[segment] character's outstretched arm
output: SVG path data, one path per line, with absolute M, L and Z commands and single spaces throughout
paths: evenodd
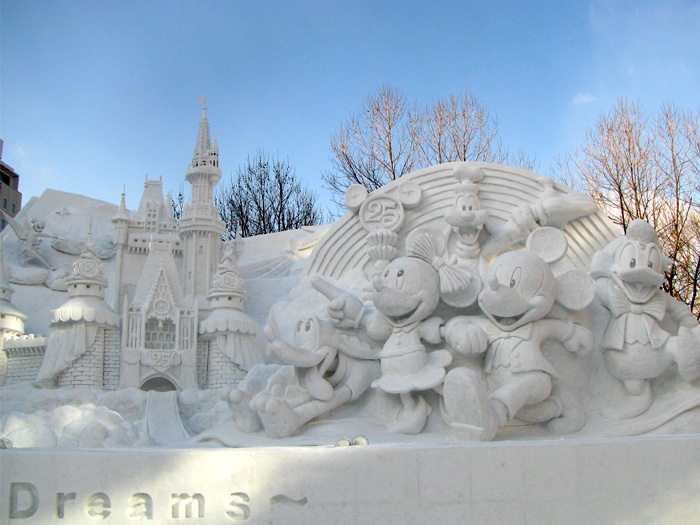
M 364 305 L 362 301 L 354 295 L 335 286 L 319 276 L 314 276 L 311 281 L 312 286 L 330 300 L 327 309 L 329 319 L 335 327 L 355 329 L 361 328 L 365 329 L 370 337 L 379 340 L 386 340 L 391 333 L 392 325 L 378 312 L 372 311 Z
M 18 238 L 25 242 L 30 232 L 30 228 L 28 224 L 21 224 L 4 211 L 5 210 L 0 209 L 0 213 L 4 219 L 12 228 Z
M 583 356 L 589 354 L 593 346 L 593 336 L 591 332 L 587 327 L 568 321 L 553 319 L 545 319 L 536 322 L 535 327 L 540 340 L 553 339 L 560 342 L 568 352 L 576 353 Z

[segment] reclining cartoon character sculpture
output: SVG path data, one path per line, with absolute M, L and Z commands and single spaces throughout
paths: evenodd
M 313 315 L 300 319 L 296 325 L 293 344 L 285 341 L 278 332 L 272 316 L 264 329 L 270 341 L 266 353 L 285 364 L 256 365 L 239 385 L 227 396 L 238 429 L 248 432 L 255 432 L 262 425 L 269 437 L 278 438 L 290 436 L 309 421 L 361 396 L 379 374 L 379 365 L 377 361 L 365 359 L 366 355 L 376 354 L 376 350 L 358 336 L 338 330 L 327 321 Z
M 491 440 L 499 429 L 515 418 L 531 423 L 540 423 L 566 416 L 561 399 L 553 393 L 558 373 L 542 353 L 541 345 L 546 340 L 556 340 L 568 351 L 585 355 L 592 349 L 592 334 L 587 328 L 572 321 L 546 318 L 556 301 L 569 310 L 582 310 L 593 300 L 593 283 L 583 271 L 569 270 L 555 278 L 550 265 L 563 258 L 567 247 L 566 240 L 560 231 L 552 228 L 541 228 L 528 237 L 528 251 L 511 251 L 499 256 L 489 268 L 485 287 L 479 295 L 478 302 L 484 316 L 462 316 L 451 319 L 445 326 L 445 338 L 454 351 L 463 355 L 485 354 L 482 373 L 465 367 L 454 368 L 446 376 L 443 389 L 443 415 L 458 436 L 471 440 Z M 573 425 L 561 421 L 554 425 L 555 430 L 577 431 L 584 421 L 577 416 Z
M 595 255 L 591 263 L 591 276 L 596 279 L 596 294 L 601 303 L 611 314 L 601 345 L 609 373 L 623 383 L 626 397 L 622 404 L 605 408 L 600 412 L 605 416 L 614 419 L 632 418 L 645 412 L 652 403 L 651 380 L 659 376 L 673 363 L 677 363 L 679 375 L 686 380 L 692 380 L 700 376 L 700 327 L 687 306 L 662 291 L 660 287 L 664 279 L 663 273 L 672 262 L 661 253 L 658 237 L 652 226 L 639 218 L 629 224 L 625 235 L 614 240 Z M 669 333 L 661 324 L 668 317 L 678 326 L 677 334 Z
M 469 277 L 442 259 L 445 248 L 445 239 L 438 230 L 414 230 L 407 240 L 406 256 L 395 259 L 372 278 L 374 311 L 366 308 L 358 298 L 348 293 L 329 293 L 325 282 L 318 276 L 313 282 L 314 287 L 329 297 L 328 314 L 332 322 L 338 326 L 361 328 L 373 339 L 384 341 L 383 349 L 377 355 L 381 363 L 381 375 L 371 385 L 391 394 L 399 395 L 402 405 L 390 430 L 413 435 L 421 432 L 432 409 L 422 396 L 412 394 L 441 386 L 452 357 L 448 350 L 440 349 L 428 352 L 422 341 L 434 344 L 441 343 L 443 319 L 432 317 L 443 293 L 453 294 L 465 289 L 469 282 Z

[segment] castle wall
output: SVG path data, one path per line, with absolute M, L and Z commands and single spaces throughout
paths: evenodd
M 58 376 L 57 388 L 97 388 L 102 389 L 104 386 L 104 365 L 105 343 L 105 328 L 98 327 L 94 342 L 86 352 L 74 363 L 67 369 Z
M 210 345 L 210 341 L 197 341 L 197 384 L 200 389 L 204 389 L 208 388 L 208 364 Z
M 23 336 L 16 339 L 8 339 L 4 341 L 4 348 L 0 351 L 6 358 L 5 378 L 4 385 L 8 385 L 24 381 L 31 381 L 35 380 L 42 363 L 46 349 L 46 337 Z
M 103 382 L 105 390 L 115 390 L 118 388 L 120 369 L 121 339 L 121 332 L 117 330 L 109 329 L 104 330 L 104 361 Z
M 6 381 L 8 360 L 4 348 L 0 348 L 0 387 L 4 385 Z
M 207 388 L 212 389 L 221 388 L 238 384 L 245 376 L 246 372 L 233 362 L 225 354 L 220 351 L 216 342 L 210 343 L 207 372 Z

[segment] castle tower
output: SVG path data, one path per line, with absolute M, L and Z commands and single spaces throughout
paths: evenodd
M 11 300 L 14 290 L 11 286 L 6 276 L 3 256 L 2 251 L 2 239 L 0 236 L 0 387 L 5 383 L 8 367 L 8 358 L 4 348 L 4 340 L 8 337 L 24 334 L 24 322 L 27 317 L 12 305 Z
M 211 142 L 206 110 L 206 99 L 203 97 L 204 107 L 192 160 L 184 178 L 191 184 L 191 202 L 184 206 L 182 217 L 179 223 L 179 233 L 183 243 L 183 288 L 186 298 L 196 300 L 201 307 L 206 308 L 205 296 L 219 258 L 221 239 L 225 229 L 225 223 L 218 218 L 218 209 L 213 203 L 213 191 L 222 176 L 219 167 L 218 148 L 215 140 Z
M 259 330 L 258 324 L 243 312 L 243 303 L 245 296 L 243 281 L 238 274 L 238 261 L 243 249 L 243 242 L 239 237 L 234 240 L 230 239 L 224 243 L 222 259 L 213 278 L 211 288 L 207 296 L 211 309 L 210 313 L 199 325 L 200 339 L 209 342 L 207 358 L 207 388 L 219 388 L 237 384 L 253 366 L 263 362 L 263 346 L 257 337 Z
M 119 209 L 117 215 L 111 220 L 114 225 L 113 242 L 116 248 L 116 257 L 117 267 L 114 297 L 112 306 L 115 311 L 119 311 L 121 303 L 121 276 L 124 258 L 124 251 L 127 244 L 128 232 L 128 227 L 130 218 L 125 201 L 125 187 L 122 193 Z
M 11 304 L 11 300 L 14 290 L 11 286 L 6 276 L 3 256 L 2 251 L 2 238 L 0 238 L 0 336 L 13 335 L 20 335 L 24 334 L 24 323 L 26 316 L 18 310 Z
M 114 361 L 113 355 L 105 355 L 105 341 L 111 337 L 106 332 L 116 332 L 119 327 L 119 316 L 104 302 L 105 292 L 108 282 L 104 275 L 104 267 L 95 253 L 91 233 L 86 243 L 86 250 L 74 264 L 72 275 L 66 278 L 69 299 L 57 309 L 51 311 L 51 332 L 48 338 L 46 353 L 37 377 L 37 383 L 43 386 L 65 388 L 104 388 L 106 382 L 111 381 L 108 376 L 118 374 L 118 369 L 109 361 Z

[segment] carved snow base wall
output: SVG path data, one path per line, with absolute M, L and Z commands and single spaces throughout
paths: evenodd
M 0 450 L 3 472 L 0 494 L 1 522 L 24 523 L 153 523 L 339 523 L 425 524 L 436 523 L 601 523 L 696 523 L 700 498 L 700 441 L 697 436 L 481 444 L 467 443 L 438 447 L 414 445 L 330 447 L 286 447 L 210 450 L 160 450 L 125 452 Z
M 102 389 L 104 382 L 104 328 L 97 328 L 94 341 L 87 351 L 69 368 L 59 375 L 57 383 L 57 388 L 93 388 Z
M 46 349 L 46 337 L 22 337 L 14 339 L 8 339 L 4 341 L 4 346 L 0 351 L 0 386 L 4 385 L 2 380 L 4 376 L 4 384 L 9 385 L 25 381 L 33 381 L 36 377 L 42 363 Z M 5 371 L 4 375 L 2 372 L 3 361 L 4 361 Z
M 211 389 L 229 387 L 237 384 L 245 377 L 246 373 L 226 355 L 220 351 L 216 342 L 210 344 L 208 355 L 207 378 L 207 388 Z
M 118 387 L 120 367 L 121 332 L 117 330 L 104 329 L 104 390 L 116 390 Z

